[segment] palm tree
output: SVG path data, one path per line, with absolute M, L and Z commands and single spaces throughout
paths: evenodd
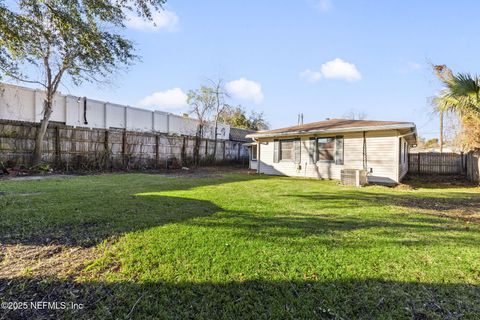
M 464 126 L 469 126 L 480 123 L 480 78 L 475 75 L 461 73 L 455 74 L 448 68 L 444 65 L 434 65 L 433 67 L 439 79 L 441 80 L 445 87 L 434 99 L 435 111 L 440 114 L 441 124 L 441 131 L 443 130 L 443 114 L 447 112 L 453 112 L 461 119 Z M 469 147 L 479 147 L 476 144 L 477 139 L 474 139 L 474 145 L 469 141 L 464 141 L 464 144 Z M 443 142 L 443 132 L 441 134 L 440 143 L 441 147 Z M 478 127 L 477 124 L 472 127 Z
M 434 100 L 439 111 L 452 111 L 456 112 L 461 116 L 468 114 L 480 116 L 480 78 L 477 76 L 473 76 L 469 74 L 461 74 L 453 75 L 452 73 L 451 77 L 443 81 L 446 87 Z

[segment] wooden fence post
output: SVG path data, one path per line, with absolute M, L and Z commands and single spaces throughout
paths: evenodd
M 155 168 L 158 168 L 159 162 L 159 151 L 160 139 L 159 135 L 156 135 L 155 138 Z
M 122 136 L 122 160 L 123 166 L 125 169 L 126 165 L 126 156 L 127 138 L 127 132 L 125 131 L 123 131 Z
M 109 131 L 107 130 L 105 130 L 104 143 L 104 158 L 105 156 L 104 165 L 104 169 L 106 169 L 109 167 L 110 157 L 109 138 Z
M 187 166 L 186 151 L 186 138 L 187 137 L 183 136 L 183 140 L 181 152 L 181 158 L 182 166 Z
M 61 147 L 60 134 L 60 130 L 58 126 L 55 126 L 55 159 L 56 165 L 57 167 L 61 165 Z
M 421 157 L 419 152 L 417 155 L 417 172 L 419 175 L 420 171 L 420 166 L 421 168 L 420 164 L 420 161 Z
M 462 174 L 464 174 L 465 170 L 464 171 L 463 160 L 463 152 L 464 151 L 460 152 L 460 167 L 461 165 L 460 172 Z

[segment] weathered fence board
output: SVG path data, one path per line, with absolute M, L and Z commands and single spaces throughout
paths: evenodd
M 466 172 L 467 179 L 473 182 L 480 183 L 480 151 L 471 151 L 473 152 L 469 152 L 466 156 L 465 162 Z
M 193 161 L 195 138 L 186 136 L 177 136 L 159 133 L 127 131 L 120 129 L 97 129 L 77 128 L 63 124 L 52 122 L 47 130 L 44 142 L 44 149 L 43 160 L 55 166 L 67 169 L 99 169 L 122 168 L 158 168 L 171 166 L 173 162 L 183 165 L 191 165 Z M 38 124 L 22 122 L 0 120 L 0 161 L 13 165 L 22 165 L 29 166 L 34 148 L 34 139 Z M 203 139 L 200 145 L 200 163 L 206 163 L 213 160 L 218 162 L 225 161 L 243 163 L 248 163 L 248 149 L 239 142 L 233 141 L 217 141 L 217 148 L 215 158 L 213 152 L 215 141 Z
M 465 158 L 463 154 L 451 153 L 411 153 L 409 156 L 409 173 L 432 174 L 463 174 L 465 171 Z

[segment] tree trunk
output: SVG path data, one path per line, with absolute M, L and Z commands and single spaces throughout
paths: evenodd
M 217 136 L 218 126 L 218 122 L 219 121 L 215 120 L 214 137 L 214 149 L 213 153 L 214 157 L 214 162 L 216 162 L 216 158 L 217 142 Z
M 199 124 L 197 128 L 197 131 L 195 139 L 194 154 L 194 164 L 198 166 L 200 163 L 200 149 L 201 139 L 203 134 L 202 133 L 203 129 L 203 125 Z
M 440 114 L 440 137 L 439 141 L 440 153 L 443 153 L 443 111 L 441 111 Z
M 44 115 L 40 123 L 40 127 L 37 129 L 35 137 L 35 145 L 32 162 L 32 166 L 35 167 L 41 164 L 42 160 L 43 150 L 43 142 L 48 126 L 51 114 L 52 114 L 52 104 L 51 100 L 47 99 L 44 102 Z

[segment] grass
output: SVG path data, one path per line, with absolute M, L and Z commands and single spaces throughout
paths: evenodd
M 334 181 L 321 181 L 227 173 L 199 177 L 138 174 L 105 175 L 53 180 L 0 182 L 0 240 L 3 256 L 0 260 L 0 301 L 27 301 L 43 299 L 84 303 L 83 310 L 7 310 L 6 316 L 61 316 L 67 318 L 238 318 L 403 319 L 474 319 L 480 317 L 480 227 L 477 220 L 480 203 L 480 189 L 472 187 L 422 185 L 418 188 L 392 189 L 381 187 L 352 188 L 340 186 Z

